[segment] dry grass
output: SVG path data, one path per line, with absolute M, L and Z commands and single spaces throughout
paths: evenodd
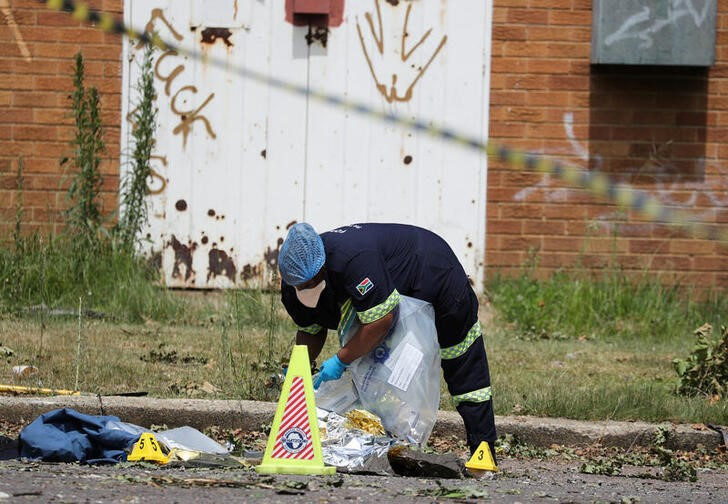
M 523 340 L 502 329 L 494 329 L 486 340 L 491 364 L 496 411 L 502 414 L 525 414 L 599 420 L 630 420 L 728 423 L 728 401 L 712 401 L 705 397 L 689 398 L 675 395 L 677 377 L 672 364 L 673 357 L 686 356 L 692 343 L 687 336 L 685 340 L 646 341 L 638 339 L 610 338 L 583 340 Z
M 267 294 L 250 293 L 236 295 L 184 295 L 187 302 L 207 307 L 208 316 L 194 324 L 164 324 L 150 321 L 143 324 L 120 324 L 91 320 L 83 320 L 79 369 L 79 389 L 84 392 L 106 394 L 142 391 L 160 397 L 237 398 L 276 401 L 278 396 L 278 384 L 274 378 L 290 354 L 295 329 L 275 297 L 272 306 L 274 316 L 270 318 L 271 298 Z M 673 393 L 676 377 L 671 364 L 672 358 L 688 354 L 690 342 L 671 339 L 662 342 L 624 339 L 552 340 L 525 340 L 519 338 L 484 305 L 481 311 L 492 374 L 496 414 L 528 414 L 590 419 L 630 419 L 728 423 L 728 406 L 725 401 L 710 404 L 710 400 L 681 398 Z M 45 318 L 0 319 L 0 345 L 12 348 L 14 355 L 0 361 L 0 383 L 72 389 L 75 381 L 78 325 L 77 318 Z M 21 381 L 14 381 L 11 367 L 22 364 L 36 365 L 40 372 Z M 336 350 L 336 337 L 331 333 L 321 358 L 326 358 Z M 443 382 L 441 408 L 452 409 Z

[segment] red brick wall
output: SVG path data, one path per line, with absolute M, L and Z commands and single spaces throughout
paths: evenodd
M 117 201 L 121 78 L 121 37 L 106 34 L 75 21 L 67 14 L 49 10 L 35 0 L 5 0 L 0 6 L 9 3 L 9 8 L 0 11 L 0 139 L 0 238 L 7 240 L 14 225 L 17 190 L 16 171 L 19 157 L 24 159 L 23 226 L 24 231 L 42 230 L 57 232 L 63 223 L 59 213 L 64 207 L 69 178 L 58 164 L 61 158 L 72 154 L 73 121 L 70 117 L 69 95 L 72 89 L 72 72 L 75 54 L 83 47 L 87 86 L 96 86 L 100 92 L 107 151 L 101 167 L 104 178 L 103 204 L 106 214 L 114 209 Z M 91 6 L 121 15 L 122 0 L 98 0 L 87 2 Z
M 490 140 L 607 172 L 614 180 L 629 183 L 658 198 L 667 207 L 684 210 L 715 227 L 728 228 L 728 20 L 728 2 L 719 2 L 716 63 L 711 69 L 635 66 L 590 66 L 591 0 L 494 0 Z M 539 173 L 511 170 L 493 159 L 489 164 L 486 259 L 489 275 L 497 270 L 514 272 L 532 253 L 537 258 L 540 275 L 581 264 L 594 268 L 616 263 L 629 270 L 655 272 L 671 281 L 712 286 L 728 286 L 728 247 L 646 221 L 635 214 L 621 212 L 612 204 Z

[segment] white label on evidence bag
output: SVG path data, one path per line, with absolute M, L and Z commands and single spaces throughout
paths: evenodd
M 404 347 L 400 353 L 399 357 L 395 364 L 388 381 L 388 383 L 406 392 L 423 358 L 423 353 L 418 349 L 408 343 L 403 344 L 399 347 Z
M 414 342 L 416 342 L 416 337 L 410 330 L 395 347 L 390 355 L 384 363 L 384 365 L 388 368 L 390 372 L 393 371 L 403 351 Z

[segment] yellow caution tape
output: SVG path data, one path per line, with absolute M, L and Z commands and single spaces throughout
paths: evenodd
M 634 210 L 650 220 L 680 228 L 694 230 L 697 236 L 728 243 L 728 230 L 706 225 L 688 218 L 683 214 L 667 208 L 656 199 L 626 184 L 616 184 L 604 174 L 585 170 L 580 167 L 504 146 L 484 142 L 479 138 L 464 134 L 420 120 L 401 116 L 394 112 L 385 112 L 361 102 L 311 89 L 307 87 L 262 74 L 245 67 L 231 68 L 228 61 L 211 57 L 207 54 L 188 50 L 165 41 L 156 34 L 128 27 L 120 20 L 114 19 L 108 14 L 89 8 L 85 3 L 68 0 L 39 0 L 52 9 L 68 12 L 76 19 L 92 23 L 105 32 L 125 35 L 146 44 L 150 44 L 164 51 L 172 50 L 182 55 L 203 60 L 212 65 L 265 85 L 303 96 L 383 121 L 413 129 L 444 140 L 482 151 L 515 168 L 532 170 L 550 174 L 572 185 L 587 189 L 597 196 L 606 198 L 622 207 Z
M 9 385 L 0 385 L 0 393 L 9 393 L 27 395 L 59 395 L 78 396 L 82 394 L 78 391 L 67 390 L 61 389 L 42 388 L 34 387 L 19 386 Z

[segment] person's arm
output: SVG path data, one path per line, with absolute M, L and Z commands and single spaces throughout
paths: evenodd
M 393 324 L 394 318 L 394 314 L 391 312 L 383 317 L 373 322 L 366 324 L 362 324 L 360 328 L 347 344 L 338 351 L 337 355 L 344 364 L 348 364 L 372 351 L 384 338 Z
M 314 334 L 309 333 L 299 330 L 297 331 L 295 341 L 296 345 L 306 345 L 308 348 L 309 360 L 312 365 L 320 353 L 325 343 L 327 335 L 327 328 L 322 328 L 318 333 Z

